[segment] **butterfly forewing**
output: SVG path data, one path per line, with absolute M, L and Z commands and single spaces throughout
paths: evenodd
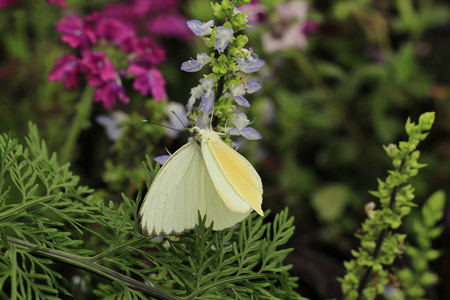
M 264 215 L 261 208 L 262 198 L 262 185 L 260 177 L 252 166 L 245 158 L 223 142 L 215 132 L 209 131 L 205 131 L 202 141 L 202 153 L 211 178 L 217 191 L 228 208 L 234 211 L 245 211 L 251 207 L 261 215 Z
M 262 185 L 261 180 L 255 169 L 253 167 L 244 157 L 220 140 L 220 142 L 211 140 L 207 142 L 209 143 L 213 153 L 228 180 L 237 192 L 258 214 L 263 215 L 261 207 L 262 201 Z

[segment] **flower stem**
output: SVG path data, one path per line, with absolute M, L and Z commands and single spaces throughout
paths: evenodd
M 179 300 L 180 298 L 166 293 L 134 279 L 128 277 L 113 270 L 100 265 L 84 257 L 63 252 L 55 249 L 43 248 L 35 244 L 12 237 L 7 237 L 7 241 L 21 248 L 30 249 L 37 248 L 34 252 L 38 255 L 44 256 L 65 263 L 78 267 L 101 276 L 109 280 L 122 283 L 136 290 L 138 290 L 158 299 L 171 300 Z
M 86 86 L 80 98 L 80 100 L 76 108 L 76 114 L 72 122 L 72 125 L 67 135 L 66 141 L 61 151 L 60 158 L 60 162 L 70 162 L 73 157 L 74 152 L 75 148 L 76 142 L 82 130 L 89 127 L 89 119 L 92 108 L 93 98 L 93 91 L 94 91 L 92 87 Z

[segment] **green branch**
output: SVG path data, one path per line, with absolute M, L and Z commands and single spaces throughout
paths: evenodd
M 98 275 L 109 280 L 124 284 L 134 289 L 145 293 L 158 299 L 169 300 L 179 300 L 180 298 L 161 291 L 146 284 L 126 276 L 115 271 L 100 265 L 90 260 L 80 256 L 66 253 L 61 251 L 40 247 L 42 246 L 11 237 L 7 237 L 8 242 L 25 249 L 35 249 L 34 252 L 39 255 L 72 265 Z M 0 234 L 0 239 L 3 238 Z
M 76 107 L 76 114 L 72 122 L 72 125 L 67 135 L 67 138 L 61 151 L 60 157 L 60 161 L 64 163 L 70 161 L 73 157 L 74 152 L 76 145 L 77 140 L 82 130 L 89 126 L 89 119 L 92 108 L 93 98 L 93 93 L 94 89 L 92 87 L 86 86 L 82 94 L 79 102 Z
M 409 137 L 408 141 L 399 142 L 398 146 L 392 144 L 385 147 L 386 153 L 392 158 L 395 169 L 390 171 L 385 181 L 379 180 L 378 192 L 370 192 L 380 200 L 381 207 L 377 209 L 371 209 L 357 236 L 361 241 L 361 245 L 358 250 L 352 251 L 354 259 L 344 263 L 348 273 L 341 279 L 344 298 L 349 300 L 370 299 L 375 299 L 377 295 L 383 294 L 385 286 L 390 284 L 391 266 L 398 255 L 404 254 L 404 249 L 398 245 L 403 243 L 406 235 L 394 232 L 402 225 L 402 219 L 411 212 L 411 207 L 417 206 L 413 203 L 414 195 L 414 188 L 408 183 L 412 177 L 417 175 L 419 169 L 426 166 L 417 162 L 421 153 L 416 150 L 419 142 L 425 139 L 427 135 L 426 131 L 430 130 L 434 120 L 434 113 L 425 113 L 420 117 L 417 126 L 408 119 L 405 128 Z M 372 285 L 367 284 L 372 279 Z

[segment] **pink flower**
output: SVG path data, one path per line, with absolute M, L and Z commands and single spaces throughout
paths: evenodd
M 0 0 L 0 9 L 7 8 L 5 7 L 13 6 L 18 4 L 18 0 Z
M 78 48 L 78 58 L 74 55 L 66 55 L 56 60 L 56 64 L 48 76 L 50 81 L 64 80 L 64 87 L 69 88 L 78 86 L 80 73 L 85 73 L 87 78 L 87 84 L 96 88 L 93 99 L 97 102 L 102 102 L 105 107 L 110 108 L 119 100 L 124 103 L 128 103 L 130 99 L 126 96 L 121 79 L 131 77 L 133 81 L 132 86 L 143 95 L 151 95 L 158 101 L 167 97 L 164 80 L 161 72 L 155 67 L 167 59 L 164 49 L 156 42 L 156 36 L 160 35 L 185 39 L 191 35 L 189 29 L 185 25 L 186 20 L 177 13 L 178 5 L 178 0 L 124 0 L 106 6 L 99 12 L 95 12 L 83 18 L 76 15 L 65 15 L 60 21 L 56 22 L 56 30 L 62 34 L 61 40 L 73 48 Z M 114 62 L 119 61 L 120 69 L 116 68 L 104 51 L 98 51 L 112 46 L 114 55 Z M 66 5 L 65 0 L 46 0 L 50 4 L 56 4 L 62 7 Z M 123 51 L 116 51 L 118 47 Z
M 95 32 L 99 38 L 103 38 L 108 41 L 113 43 L 117 46 L 121 47 L 123 43 L 130 39 L 134 38 L 136 36 L 135 29 L 131 26 L 123 22 L 123 21 L 108 17 L 102 14 L 96 13 L 86 17 L 86 20 L 90 21 L 94 23 Z
M 186 19 L 177 14 L 173 13 L 168 13 L 170 14 L 159 15 L 155 17 L 149 21 L 147 26 L 149 31 L 153 34 L 159 35 L 167 37 L 177 37 L 184 40 L 189 39 L 193 37 L 192 33 L 186 25 Z
M 314 33 L 318 31 L 320 27 L 319 23 L 315 21 L 311 20 L 307 20 L 305 24 L 303 29 L 305 33 Z
M 147 96 L 150 92 L 157 102 L 167 97 L 165 89 L 165 81 L 160 71 L 154 68 L 148 68 L 141 66 L 133 64 L 127 69 L 130 74 L 137 75 L 133 83 L 133 88 L 139 91 L 142 95 Z
M 146 63 L 154 65 L 158 65 L 167 59 L 164 50 L 154 41 L 147 37 L 141 39 L 137 39 L 133 41 L 129 48 L 130 50 L 129 52 L 135 53 L 141 55 L 137 59 L 133 61 L 133 63 L 141 65 L 146 62 Z
M 102 102 L 105 108 L 110 108 L 114 106 L 116 102 L 117 97 L 121 102 L 125 103 L 129 103 L 129 99 L 126 95 L 123 87 L 121 83 L 116 81 L 110 81 L 106 82 L 97 88 L 94 93 L 94 102 Z
M 47 0 L 48 4 L 53 5 L 59 5 L 62 9 L 63 7 L 63 9 L 67 7 L 67 3 L 63 0 Z
M 262 36 L 262 42 L 265 52 L 270 53 L 288 48 L 298 48 L 302 49 L 306 47 L 307 43 L 307 40 L 304 28 L 307 21 L 308 4 L 304 1 L 294 1 L 286 3 L 280 3 L 276 8 L 278 15 L 281 20 L 274 28 L 274 32 L 265 32 Z
M 190 38 L 192 35 L 186 27 L 186 19 L 177 12 L 178 4 L 178 0 L 131 0 L 125 3 L 116 3 L 107 5 L 104 9 L 102 13 L 106 16 L 116 20 L 119 20 L 135 28 L 139 28 L 143 24 L 145 24 L 148 31 L 152 36 L 157 35 L 172 37 L 176 37 L 182 39 Z
M 68 89 L 73 88 L 77 88 L 79 83 L 80 70 L 80 66 L 78 60 L 76 56 L 72 54 L 67 54 L 56 59 L 56 64 L 50 72 L 48 79 L 50 81 L 59 81 L 64 78 L 64 86 Z
M 263 4 L 253 1 L 249 4 L 244 5 L 240 7 L 239 6 L 239 10 L 247 15 L 248 20 L 249 24 L 253 26 L 254 25 L 261 24 L 267 21 L 268 17 L 267 18 L 268 9 Z
M 94 44 L 98 42 L 95 34 L 93 30 L 86 23 L 83 19 L 76 15 L 64 15 L 61 21 L 56 22 L 56 31 L 62 33 L 61 41 L 68 43 L 70 47 L 75 48 L 80 47 L 84 49 L 88 48 L 90 44 Z
M 289 48 L 297 48 L 302 49 L 307 46 L 307 39 L 303 29 L 303 24 L 293 24 L 288 27 L 283 29 L 282 35 L 274 35 L 271 33 L 265 32 L 262 36 L 262 44 L 264 49 L 266 53 L 272 53 L 281 50 Z
M 101 52 L 95 52 L 87 51 L 83 57 L 81 61 L 83 69 L 86 72 L 88 80 L 88 84 L 91 86 L 99 86 L 108 81 L 115 80 L 118 76 L 117 72 L 114 66 L 110 60 L 106 57 L 105 53 Z

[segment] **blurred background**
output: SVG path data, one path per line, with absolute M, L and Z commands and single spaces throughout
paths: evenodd
M 360 0 L 316 0 L 259 0 L 240 8 L 248 17 L 251 27 L 247 31 L 250 46 L 266 63 L 265 67 L 246 80 L 260 80 L 263 89 L 248 97 L 252 107 L 245 111 L 264 138 L 258 141 L 243 141 L 240 150 L 257 169 L 264 183 L 264 208 L 277 212 L 288 206 L 295 219 L 296 231 L 288 246 L 296 248 L 287 259 L 293 265 L 292 274 L 299 277 L 299 291 L 302 296 L 317 299 L 341 297 L 340 286 L 336 278 L 344 275 L 343 261 L 351 259 L 350 250 L 359 246 L 354 234 L 365 217 L 364 205 L 376 199 L 367 191 L 377 189 L 377 178 L 384 178 L 392 165 L 381 146 L 407 139 L 403 126 L 409 116 L 414 123 L 423 112 L 436 111 L 436 120 L 428 138 L 420 145 L 421 162 L 428 165 L 414 179 L 416 202 L 419 206 L 435 191 L 443 190 L 450 196 L 450 3 L 445 0 Z M 205 70 L 195 73 L 187 73 L 180 70 L 181 63 L 209 49 L 186 26 L 186 20 L 195 19 L 206 22 L 214 17 L 208 0 L 130 0 L 126 1 L 84 0 L 0 1 L 0 132 L 10 132 L 23 141 L 29 120 L 36 124 L 49 149 L 56 152 L 61 162 L 71 162 L 73 172 L 81 176 L 81 184 L 91 186 L 103 198 L 121 201 L 121 191 L 132 198 L 145 180 L 141 162 L 148 156 L 153 157 L 165 154 L 165 148 L 173 152 L 187 141 L 187 133 L 177 134 L 162 127 L 143 123 L 142 118 L 165 124 L 174 123 L 169 110 L 181 111 Z M 450 219 L 447 205 L 442 224 L 445 228 L 443 235 L 434 242 L 434 248 L 442 250 L 442 256 L 431 265 L 440 278 L 440 283 L 428 291 L 428 299 L 443 299 L 450 294 Z M 99 80 L 89 66 L 110 67 L 112 78 Z M 411 222 L 420 213 L 417 208 L 408 218 L 401 230 L 411 234 Z M 89 53 L 100 54 L 92 58 Z

